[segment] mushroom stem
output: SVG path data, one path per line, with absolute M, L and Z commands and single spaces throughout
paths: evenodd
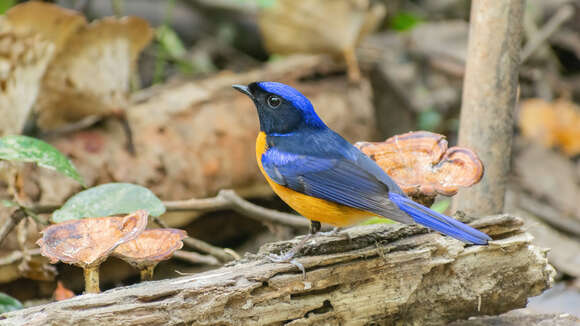
M 97 266 L 93 266 L 84 268 L 85 286 L 85 292 L 88 293 L 98 293 L 100 292 L 99 281 L 99 265 L 95 265 Z
M 141 280 L 142 281 L 148 281 L 153 280 L 155 265 L 150 265 L 140 270 Z

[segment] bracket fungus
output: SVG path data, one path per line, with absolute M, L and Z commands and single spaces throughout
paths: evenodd
M 99 293 L 99 266 L 113 251 L 119 245 L 135 238 L 144 231 L 148 221 L 148 215 L 146 211 L 140 210 L 132 214 L 120 217 L 111 217 L 89 218 L 64 222 L 50 226 L 42 231 L 43 237 L 36 242 L 41 248 L 41 253 L 53 263 L 60 261 L 78 266 L 84 269 L 85 283 L 85 289 L 87 293 Z
M 152 229 L 146 230 L 135 239 L 122 244 L 115 249 L 113 255 L 127 262 L 136 268 L 140 270 L 142 281 L 148 280 L 152 280 L 155 267 L 161 261 L 171 258 L 175 251 L 181 249 L 183 245 L 182 240 L 188 236 L 185 231 L 177 229 L 166 228 L 164 229 Z
M 417 131 L 393 136 L 382 142 L 359 142 L 354 145 L 372 159 L 395 180 L 404 192 L 414 200 L 426 205 L 432 204 L 436 195 L 454 196 L 461 187 L 468 187 L 480 181 L 485 170 L 482 163 L 474 152 L 466 148 L 456 147 L 449 148 L 445 136 L 425 131 Z

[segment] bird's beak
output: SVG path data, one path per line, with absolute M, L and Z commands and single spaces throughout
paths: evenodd
M 253 94 L 252 94 L 247 86 L 241 85 L 232 85 L 233 88 L 244 94 L 248 96 L 252 99 L 254 99 L 254 98 Z

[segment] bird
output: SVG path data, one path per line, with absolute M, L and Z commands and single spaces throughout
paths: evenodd
M 374 161 L 326 125 L 316 113 L 311 102 L 295 88 L 279 82 L 262 81 L 243 85 L 231 85 L 237 90 L 246 95 L 254 102 L 259 119 L 260 130 L 256 140 L 256 158 L 259 169 L 275 193 L 294 210 L 311 221 L 310 233 L 294 248 L 287 253 L 276 257 L 277 261 L 289 262 L 309 238 L 321 230 L 321 222 L 338 228 L 351 226 L 375 216 L 383 217 L 400 223 L 409 224 L 417 223 L 468 244 L 485 245 L 492 239 L 486 234 L 456 220 L 413 201 L 408 197 L 386 172 L 379 167 Z

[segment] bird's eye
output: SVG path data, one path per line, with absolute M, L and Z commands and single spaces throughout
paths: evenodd
M 271 95 L 267 98 L 267 102 L 270 108 L 274 109 L 281 105 L 281 101 L 282 102 L 280 98 L 276 96 Z

